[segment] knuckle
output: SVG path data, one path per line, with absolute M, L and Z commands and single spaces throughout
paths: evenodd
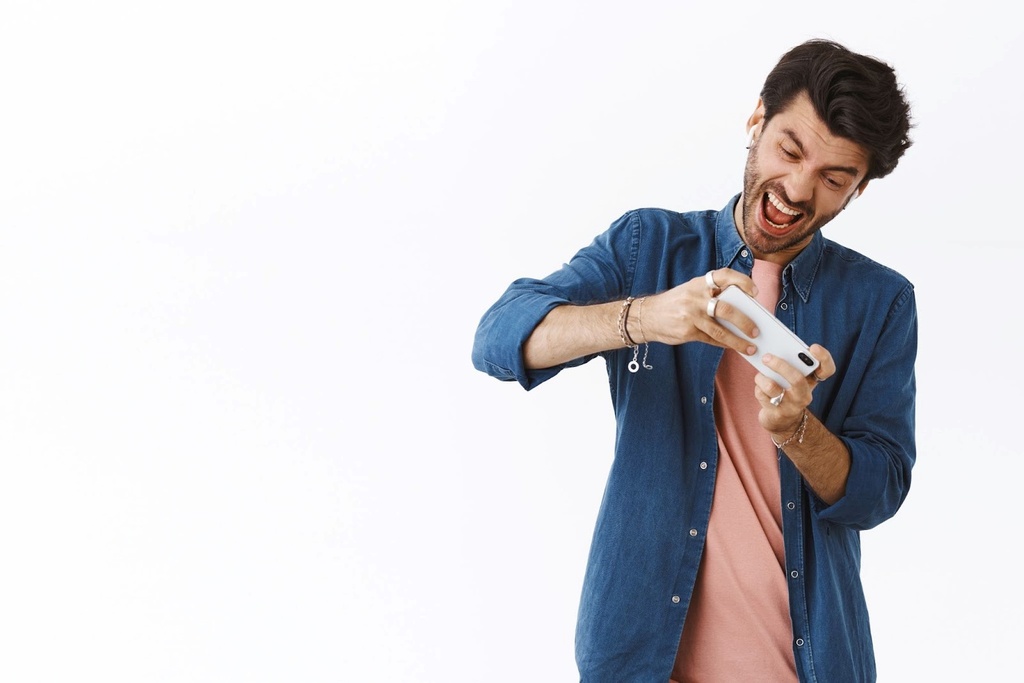
M 726 332 L 724 328 L 719 325 L 715 324 L 710 327 L 707 331 L 708 336 L 716 341 L 720 342 L 724 340 Z

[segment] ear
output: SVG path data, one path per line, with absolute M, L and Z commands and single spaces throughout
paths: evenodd
M 746 125 L 747 132 L 751 142 L 760 134 L 765 112 L 762 100 L 759 97 L 754 111 L 747 120 Z

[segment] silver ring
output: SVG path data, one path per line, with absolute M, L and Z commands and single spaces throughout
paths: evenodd
M 705 281 L 708 288 L 713 290 L 715 289 L 719 289 L 719 287 L 715 281 L 713 275 L 713 271 L 708 270 L 705 276 Z
M 785 389 L 779 395 L 771 398 L 770 403 L 774 406 L 778 407 L 781 403 L 785 394 Z
M 717 297 L 712 297 L 709 301 L 707 305 L 707 313 L 710 318 L 715 318 L 715 314 L 717 306 L 718 301 L 719 301 Z

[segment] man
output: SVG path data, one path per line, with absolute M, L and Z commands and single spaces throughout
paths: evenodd
M 547 279 L 517 279 L 480 320 L 472 356 L 476 368 L 531 389 L 564 369 L 602 356 L 607 364 L 617 427 L 615 455 L 593 537 L 579 610 L 576 654 L 582 682 L 746 681 L 874 681 L 876 673 L 866 605 L 859 576 L 859 533 L 895 515 L 907 495 L 915 457 L 914 418 L 917 323 L 913 286 L 901 275 L 825 238 L 819 231 L 874 180 L 890 173 L 909 145 L 910 108 L 890 66 L 829 41 L 811 40 L 788 51 L 768 76 L 748 126 L 750 140 L 742 191 L 720 211 L 675 212 L 649 209 L 627 213 Z M 819 368 L 809 375 L 756 347 L 758 332 L 748 317 L 715 296 L 731 284 L 754 296 L 810 346 Z M 789 387 L 757 372 L 742 356 L 757 354 Z M 719 320 L 732 322 L 755 343 L 730 332 Z

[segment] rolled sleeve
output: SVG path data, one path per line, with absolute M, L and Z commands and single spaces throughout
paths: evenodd
M 523 347 L 535 328 L 553 308 L 568 302 L 563 298 L 537 291 L 545 287 L 543 282 L 532 280 L 517 280 L 506 293 L 484 316 L 478 326 L 474 342 L 472 358 L 476 368 L 502 381 L 517 381 L 524 389 L 529 390 L 554 376 L 563 368 L 585 362 L 587 358 L 541 370 L 531 370 L 526 368 L 523 355 Z
M 823 506 L 817 511 L 822 519 L 860 529 L 871 528 L 892 517 L 905 501 L 911 484 L 911 472 L 916 459 L 915 428 L 915 407 L 916 385 L 914 369 L 917 347 L 917 316 L 912 287 L 908 286 L 893 305 L 854 402 L 854 408 L 846 418 L 839 436 L 849 450 L 851 463 L 844 496 L 831 506 Z
M 498 300 L 484 314 L 477 328 L 472 354 L 473 364 L 477 369 L 503 381 L 517 381 L 525 390 L 530 390 L 568 367 L 580 365 L 594 358 L 596 354 L 588 355 L 560 365 L 540 370 L 526 369 L 522 348 L 534 330 L 553 308 L 566 304 L 582 305 L 612 301 L 628 289 L 634 265 L 640 220 L 633 211 L 619 218 L 605 233 L 595 238 L 591 244 L 578 252 L 570 262 L 544 279 L 523 278 L 512 283 Z
M 892 517 L 903 503 L 909 490 L 913 455 L 905 449 L 892 450 L 863 440 L 842 438 L 851 454 L 851 466 L 844 495 L 835 504 L 819 509 L 819 516 L 822 520 L 846 525 L 859 530 L 869 529 Z

